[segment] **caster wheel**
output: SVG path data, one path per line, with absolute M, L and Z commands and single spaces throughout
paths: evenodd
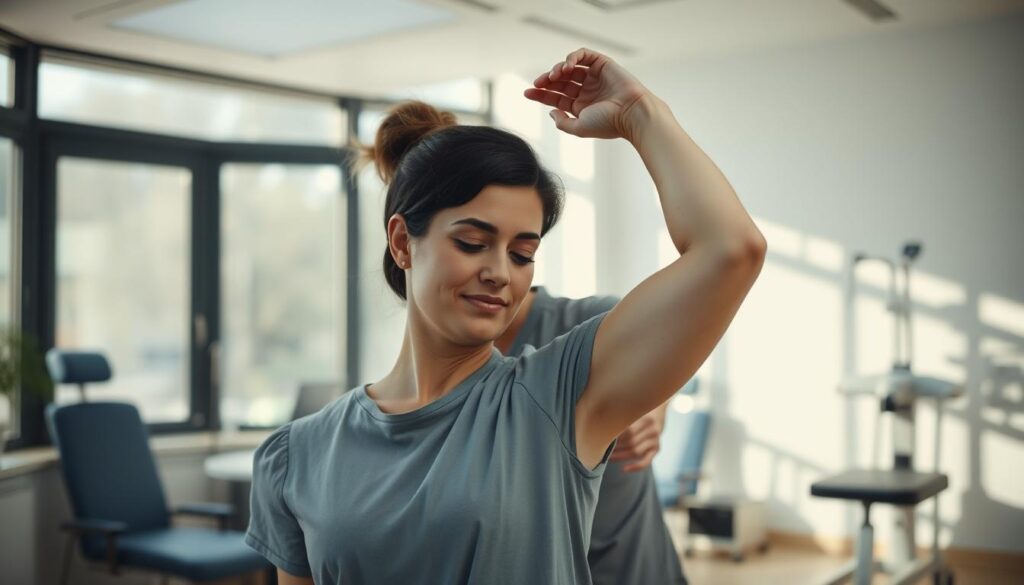
M 933 585 L 953 585 L 954 583 L 953 571 L 948 568 L 943 568 L 933 573 Z
M 733 553 L 731 556 L 732 560 L 736 563 L 741 563 L 744 559 L 744 554 L 742 553 Z

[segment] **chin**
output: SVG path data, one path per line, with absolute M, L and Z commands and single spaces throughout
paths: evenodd
M 467 323 L 462 330 L 460 337 L 464 340 L 467 345 L 480 345 L 491 342 L 499 338 L 509 324 L 503 321 L 498 323 L 496 320 L 492 322 L 485 322 Z

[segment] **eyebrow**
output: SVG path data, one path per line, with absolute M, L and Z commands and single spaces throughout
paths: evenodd
M 461 225 L 459 224 L 469 225 L 475 227 L 491 234 L 497 234 L 499 230 L 497 227 L 492 224 L 476 218 L 467 218 L 455 221 L 450 225 Z M 539 234 L 532 232 L 521 232 L 513 239 L 541 240 L 541 237 Z

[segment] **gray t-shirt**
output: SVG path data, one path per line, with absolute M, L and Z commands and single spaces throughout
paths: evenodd
M 258 448 L 254 463 L 250 522 L 244 542 L 283 570 L 297 576 L 312 576 L 317 583 L 370 584 L 591 584 L 587 554 L 600 481 L 611 447 L 595 470 L 588 470 L 575 455 L 574 407 L 586 384 L 600 314 L 537 351 L 527 350 L 521 357 L 503 357 L 495 348 L 488 362 L 444 396 L 417 410 L 400 414 L 383 413 L 361 385 L 314 414 L 281 426 Z
M 679 560 L 663 517 L 663 511 L 657 496 L 655 479 L 650 468 L 634 472 L 623 472 L 623 463 L 611 462 L 606 468 L 600 489 L 588 557 L 594 585 L 667 584 L 686 584 Z M 509 349 L 509 355 L 518 355 L 528 347 L 540 347 L 593 316 L 609 311 L 619 300 L 610 296 L 573 299 L 551 297 L 543 287 L 535 287 L 535 297 L 527 318 Z

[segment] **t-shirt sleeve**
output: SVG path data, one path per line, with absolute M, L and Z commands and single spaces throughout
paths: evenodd
M 600 313 L 583 322 L 539 349 L 527 346 L 517 362 L 516 373 L 516 382 L 526 390 L 557 427 L 564 444 L 575 454 L 575 406 L 586 386 L 589 377 L 594 341 L 600 324 L 607 313 Z
M 276 566 L 295 576 L 308 577 L 312 575 L 307 556 L 303 533 L 296 518 L 284 498 L 284 489 L 288 474 L 291 427 L 290 423 L 275 430 L 257 449 L 254 456 L 250 506 L 250 519 L 244 542 Z

